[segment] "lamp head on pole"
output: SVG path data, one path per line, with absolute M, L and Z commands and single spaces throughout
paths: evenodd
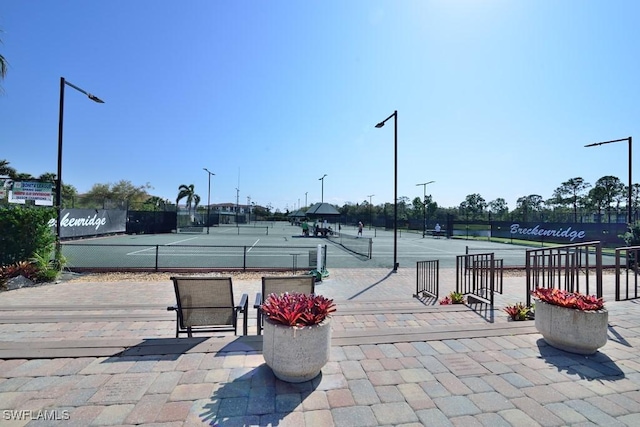
M 392 118 L 393 117 L 395 117 L 397 121 L 397 110 L 395 110 L 391 115 L 384 120 L 375 125 L 376 128 L 382 128 L 388 120 Z
M 99 103 L 103 103 L 105 102 L 96 96 L 91 94 L 87 94 L 88 98 L 95 102 Z

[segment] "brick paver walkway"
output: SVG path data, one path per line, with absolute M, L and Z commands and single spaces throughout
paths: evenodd
M 608 302 L 610 317 L 609 343 L 593 356 L 574 355 L 548 347 L 535 331 L 510 333 L 508 328 L 517 327 L 498 309 L 505 304 L 523 300 L 524 283 L 521 278 L 508 278 L 494 312 L 427 305 L 410 298 L 415 289 L 415 271 L 401 269 L 396 275 L 380 269 L 333 270 L 329 279 L 318 285 L 318 292 L 336 299 L 339 310 L 333 318 L 334 336 L 331 359 L 317 379 L 296 385 L 276 380 L 261 356 L 259 338 L 236 339 L 232 337 L 181 339 L 183 351 L 165 353 L 149 343 L 174 341 L 174 317 L 164 309 L 175 301 L 171 282 L 107 283 L 66 283 L 0 293 L 0 351 L 49 351 L 56 340 L 63 351 L 78 343 L 124 343 L 145 340 L 144 345 L 134 345 L 133 350 L 153 349 L 142 356 L 128 351 L 121 355 L 73 357 L 15 358 L 0 360 L 0 405 L 2 425 L 134 425 L 199 426 L 203 425 L 364 426 L 392 425 L 465 426 L 562 426 L 567 425 L 640 426 L 640 365 L 638 358 L 640 319 L 636 302 Z M 252 300 L 260 281 L 233 280 L 238 293 L 247 292 Z M 443 295 L 452 289 L 452 272 L 442 272 Z

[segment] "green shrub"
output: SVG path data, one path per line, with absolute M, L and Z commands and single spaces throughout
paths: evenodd
M 55 241 L 55 236 L 48 224 L 49 220 L 55 218 L 56 213 L 54 208 L 21 206 L 7 206 L 0 207 L 0 266 L 5 266 L 32 259 L 35 254 L 50 250 Z
M 636 246 L 640 245 L 640 221 L 635 223 L 628 226 L 628 231 L 618 237 L 622 238 L 627 246 Z
M 50 248 L 41 252 L 36 252 L 32 258 L 31 262 L 35 269 L 35 282 L 50 282 L 55 281 L 67 260 L 63 257 L 56 259 L 51 259 L 52 251 Z

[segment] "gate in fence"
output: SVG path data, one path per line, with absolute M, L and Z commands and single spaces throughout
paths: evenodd
M 432 260 L 428 261 L 421 261 L 416 263 L 417 272 L 416 277 L 416 292 L 412 297 L 419 298 L 433 298 L 438 299 L 439 295 L 439 260 Z
M 630 300 L 640 298 L 639 281 L 640 257 L 640 246 L 617 248 L 615 252 L 615 266 L 616 270 L 615 285 L 615 297 L 616 301 Z
M 461 255 L 456 257 L 456 291 L 466 295 L 470 295 L 476 299 L 489 304 L 493 310 L 494 302 L 494 292 L 502 293 L 503 285 L 503 259 L 494 259 L 494 253 L 482 253 L 480 254 L 471 254 Z

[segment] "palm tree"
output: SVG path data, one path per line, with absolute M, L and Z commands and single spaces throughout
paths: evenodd
M 178 205 L 181 199 L 186 198 L 186 204 L 191 221 L 195 220 L 191 214 L 192 203 L 194 205 L 194 214 L 200 201 L 200 196 L 196 194 L 194 188 L 194 184 L 186 185 L 179 185 L 179 192 L 176 201 L 176 205 Z
M 17 172 L 15 168 L 9 166 L 9 162 L 5 160 L 0 160 L 0 176 L 7 176 L 11 178 L 13 178 L 16 176 Z
M 8 67 L 8 63 L 2 54 L 0 54 L 0 79 L 4 79 L 7 73 Z M 0 41 L 0 45 L 2 43 L 1 39 Z M 0 92 L 2 92 L 2 90 L 0 87 Z

